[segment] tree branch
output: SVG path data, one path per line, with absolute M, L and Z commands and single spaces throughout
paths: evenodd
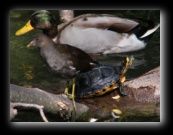
M 17 102 L 31 104 L 35 104 L 39 105 L 44 106 L 44 108 L 45 112 L 49 112 L 53 114 L 60 115 L 64 120 L 68 120 L 72 118 L 74 113 L 74 110 L 73 105 L 71 100 L 67 98 L 67 96 L 63 94 L 59 95 L 52 94 L 37 88 L 26 88 L 22 87 L 12 84 L 10 84 L 10 101 L 14 103 Z M 87 113 L 89 108 L 85 105 L 77 103 L 76 102 L 77 111 L 75 117 L 75 119 L 77 119 L 84 114 Z
M 10 103 L 10 106 L 12 106 L 12 108 L 19 107 L 19 106 L 22 107 L 30 108 L 34 108 L 38 109 L 42 118 L 44 122 L 48 122 L 48 121 L 43 111 L 43 109 L 44 107 L 39 105 L 33 104 L 19 103 Z M 16 112 L 15 116 L 17 114 Z M 12 118 L 11 116 L 10 119 Z
M 62 23 L 68 22 L 74 18 L 74 14 L 73 10 L 59 10 L 60 20 Z

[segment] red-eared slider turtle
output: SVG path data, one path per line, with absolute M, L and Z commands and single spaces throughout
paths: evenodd
M 124 95 L 128 95 L 122 91 L 122 84 L 125 80 L 125 75 L 124 75 L 129 67 L 132 63 L 134 59 L 133 55 L 128 57 L 126 57 L 124 61 L 123 61 L 120 69 L 118 72 L 118 68 L 108 65 L 98 65 L 91 70 L 87 72 L 82 73 L 76 76 L 75 96 L 77 98 L 86 98 L 91 97 L 100 96 L 117 88 L 119 88 L 119 90 L 120 94 Z

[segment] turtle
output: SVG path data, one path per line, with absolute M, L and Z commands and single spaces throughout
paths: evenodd
M 75 79 L 75 90 L 74 97 L 77 98 L 87 98 L 99 96 L 103 95 L 116 89 L 116 88 L 120 88 L 119 89 L 120 94 L 125 96 L 128 95 L 127 92 L 123 92 L 122 87 L 122 85 L 126 79 L 125 74 L 131 64 L 133 63 L 134 59 L 133 55 L 125 57 L 125 58 L 122 62 L 121 66 L 118 68 L 119 67 L 114 67 L 110 65 L 104 65 L 100 64 L 96 66 L 91 70 L 90 71 L 78 74 Z M 72 87 L 69 88 L 72 89 Z

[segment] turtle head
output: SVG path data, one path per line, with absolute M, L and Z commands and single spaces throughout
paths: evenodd
M 121 70 L 120 75 L 123 76 L 124 76 L 124 75 L 128 69 L 132 64 L 135 59 L 132 54 L 131 56 L 127 56 L 122 63 L 121 68 Z

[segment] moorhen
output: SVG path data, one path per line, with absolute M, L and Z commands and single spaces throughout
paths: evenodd
M 38 47 L 41 58 L 43 59 L 51 70 L 52 71 L 56 74 L 60 75 L 62 77 L 67 79 L 68 84 L 65 90 L 65 94 L 66 94 L 73 100 L 75 111 L 76 109 L 76 108 L 74 100 L 75 80 L 76 79 L 74 79 L 77 74 L 89 71 L 97 65 L 98 65 L 98 62 L 94 61 L 88 54 L 81 50 L 75 47 L 65 44 L 55 44 L 50 37 L 42 33 L 38 33 L 35 37 L 27 46 L 27 47 L 36 46 Z M 68 94 L 69 79 L 72 79 L 73 77 L 73 85 L 72 94 Z

